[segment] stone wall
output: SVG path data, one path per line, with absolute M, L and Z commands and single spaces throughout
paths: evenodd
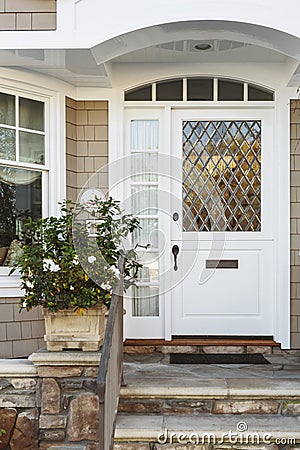
M 74 445 L 80 443 L 80 447 L 89 450 L 96 450 L 99 433 L 99 402 L 96 382 L 100 358 L 100 354 L 96 352 L 43 352 L 31 355 L 30 359 L 37 367 L 39 394 L 37 398 L 37 405 L 40 410 L 39 425 L 39 450 L 45 450 L 55 446 L 56 442 L 60 445 Z
M 0 438 L 0 449 L 11 450 L 38 450 L 39 418 L 39 413 L 36 400 L 38 383 L 37 378 L 36 369 L 26 361 L 20 360 L 10 366 L 10 362 L 1 362 L 0 369 L 0 428 L 6 432 Z
M 291 249 L 291 348 L 300 348 L 300 258 L 299 254 L 300 248 L 300 100 L 291 100 L 291 107 L 290 117 L 291 129 L 291 153 L 290 157 L 291 171 Z
M 0 438 L 0 449 L 11 450 L 44 450 L 56 447 L 56 443 L 61 448 L 78 448 L 88 450 L 98 450 L 97 440 L 99 435 L 99 404 L 96 381 L 100 358 L 100 354 L 91 352 L 67 352 L 63 353 L 55 352 L 50 353 L 45 351 L 31 355 L 32 364 L 29 360 L 19 360 L 12 362 L 2 360 L 0 364 L 0 426 L 5 432 Z
M 76 201 L 78 195 L 83 186 L 86 184 L 93 174 L 100 170 L 97 187 L 106 191 L 108 186 L 107 175 L 108 151 L 108 102 L 104 101 L 76 101 L 66 97 L 66 123 L 67 179 L 67 198 Z M 96 187 L 95 184 L 90 187 Z
M 41 30 L 56 30 L 56 0 L 0 0 L 0 31 L 15 31 L 28 30 L 32 31 Z
M 41 308 L 34 308 L 30 313 L 25 310 L 20 311 L 18 304 L 20 299 L 12 298 L 0 298 L 0 358 L 15 358 L 26 357 L 31 353 L 45 346 L 45 343 L 43 337 L 45 332 L 44 329 L 44 320 Z

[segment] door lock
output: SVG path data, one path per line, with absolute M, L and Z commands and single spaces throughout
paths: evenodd
M 177 261 L 177 257 L 179 253 L 179 249 L 178 245 L 173 245 L 172 250 L 172 251 L 174 258 L 174 270 L 177 271 L 178 269 Z
M 173 221 L 175 221 L 175 222 L 179 220 L 179 216 L 178 212 L 174 212 L 173 215 Z

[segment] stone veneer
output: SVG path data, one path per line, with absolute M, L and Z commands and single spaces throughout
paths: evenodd
M 81 189 L 96 172 L 100 170 L 98 187 L 106 192 L 108 184 L 107 177 L 108 149 L 108 101 L 76 101 L 70 98 L 66 98 L 66 124 L 67 192 L 67 198 L 76 201 Z
M 0 428 L 6 431 L 0 438 L 0 449 L 11 450 L 38 450 L 39 416 L 39 412 L 37 406 L 37 390 L 38 384 L 36 368 L 25 360 L 24 361 L 19 360 L 13 362 L 3 361 L 0 366 Z
M 291 348 L 300 348 L 300 258 L 299 254 L 300 248 L 300 100 L 291 100 L 290 124 L 291 148 L 290 162 L 291 166 L 291 245 Z
M 31 355 L 32 362 L 19 360 L 13 362 L 3 361 L 0 366 L 0 429 L 4 429 L 5 433 L 0 438 L 0 449 L 11 450 L 45 450 L 57 444 L 61 445 L 66 444 L 73 448 L 72 444 L 80 443 L 80 449 L 96 450 L 99 430 L 99 404 L 96 381 L 101 353 L 86 352 L 86 353 L 79 352 L 55 353 L 42 352 Z
M 45 30 L 56 30 L 56 0 L 0 0 L 0 31 L 22 31 L 30 30 L 28 31 Z
M 97 379 L 100 357 L 100 352 L 42 352 L 31 355 L 30 359 L 37 369 L 39 392 L 36 398 L 36 406 L 40 408 L 39 425 L 39 450 L 47 449 L 56 443 L 68 445 L 80 443 L 80 447 L 89 450 L 96 450 L 99 433 L 99 401 L 97 393 Z

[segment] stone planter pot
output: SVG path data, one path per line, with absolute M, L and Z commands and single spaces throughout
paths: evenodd
M 106 322 L 105 317 L 107 309 L 104 305 L 100 304 L 84 311 L 83 315 L 79 315 L 75 312 L 66 310 L 53 313 L 44 308 L 44 313 L 46 334 L 44 336 L 47 346 L 47 351 L 62 351 L 65 349 L 81 349 L 84 351 L 98 351 L 103 342 Z

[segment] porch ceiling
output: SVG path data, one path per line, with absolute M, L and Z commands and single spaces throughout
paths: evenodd
M 125 65 L 165 64 L 234 63 L 248 63 L 279 64 L 296 67 L 300 57 L 300 39 L 282 32 L 255 25 L 222 21 L 195 21 L 179 23 L 164 24 L 128 33 L 97 45 L 90 49 L 22 49 L 0 50 L 0 66 L 20 68 L 45 74 L 65 81 L 75 86 L 98 87 L 110 87 L 114 82 L 114 75 L 120 72 Z M 300 65 L 291 77 L 287 77 L 286 83 L 291 86 L 297 86 L 300 81 Z M 208 51 L 196 51 L 195 44 L 209 43 L 211 47 Z
M 62 50 L 58 49 L 12 49 L 10 50 L 0 50 L 0 65 L 3 67 L 8 67 L 28 70 L 51 76 L 67 82 L 75 86 L 94 87 L 110 87 L 110 82 L 105 64 L 97 64 L 92 54 L 90 49 L 66 49 Z
M 276 51 L 243 42 L 229 40 L 209 39 L 204 40 L 183 40 L 167 42 L 131 52 L 113 59 L 112 63 L 188 63 L 203 62 L 207 63 L 214 62 L 234 63 L 241 62 L 271 62 L 282 63 L 287 61 L 288 57 L 285 55 Z M 211 45 L 211 49 L 203 51 L 196 50 L 195 46 L 198 44 L 207 44 Z

